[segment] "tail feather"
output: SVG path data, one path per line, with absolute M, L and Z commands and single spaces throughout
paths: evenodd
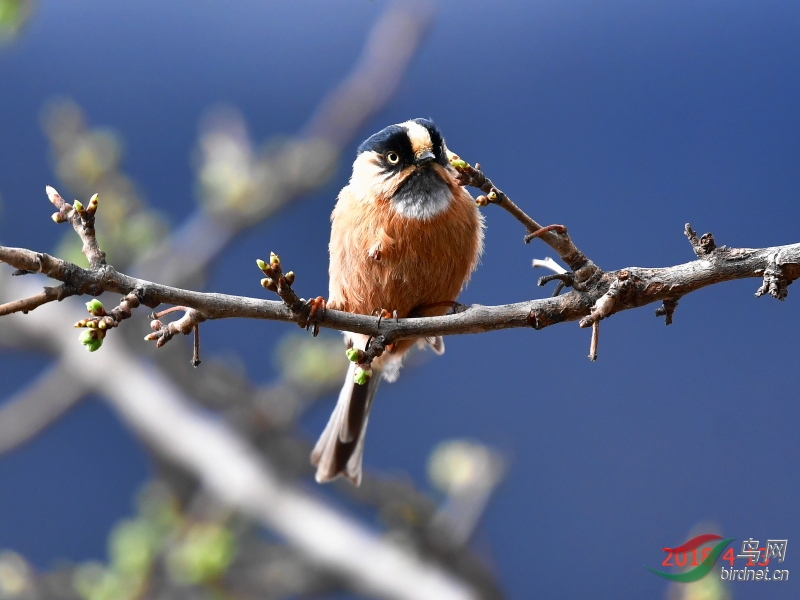
M 335 408 L 311 455 L 311 463 L 317 467 L 316 480 L 320 483 L 330 481 L 342 474 L 358 486 L 361 480 L 364 439 L 369 413 L 374 395 L 380 381 L 380 373 L 373 367 L 373 375 L 365 385 L 357 385 L 353 379 L 356 367 L 353 362 L 350 367 Z

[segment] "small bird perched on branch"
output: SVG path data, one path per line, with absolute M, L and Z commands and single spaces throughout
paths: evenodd
M 483 219 L 472 197 L 456 180 L 456 171 L 450 164 L 444 140 L 432 120 L 416 119 L 390 126 L 371 136 L 359 146 L 349 184 L 341 190 L 331 217 L 329 308 L 361 314 L 372 314 L 377 310 L 402 317 L 443 315 L 449 310 L 476 267 L 483 248 Z M 381 378 L 392 381 L 397 378 L 404 353 L 413 345 L 414 340 L 403 340 L 387 347 L 387 351 L 371 362 L 372 375 L 367 381 L 355 382 L 360 367 L 352 362 L 335 408 L 311 455 L 312 464 L 317 465 L 316 480 L 321 483 L 343 475 L 357 486 L 361 480 L 365 430 L 372 401 Z M 345 338 L 348 347 L 365 350 L 368 336 L 346 333 Z M 445 350 L 442 338 L 428 338 L 423 342 L 440 354 Z

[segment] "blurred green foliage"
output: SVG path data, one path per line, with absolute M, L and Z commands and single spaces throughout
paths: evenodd
M 174 546 L 168 556 L 168 567 L 171 574 L 177 581 L 193 584 L 212 583 L 220 579 L 224 574 L 234 558 L 236 548 L 234 536 L 228 529 L 220 525 L 212 523 L 198 523 L 190 526 L 186 531 L 180 542 Z
M 22 28 L 29 18 L 32 11 L 33 5 L 32 0 L 0 0 L 0 43 L 11 41 L 16 38 Z
M 284 379 L 309 395 L 315 395 L 321 391 L 327 391 L 331 386 L 340 384 L 348 368 L 348 361 L 345 352 L 345 347 L 340 337 L 336 335 L 322 335 L 315 339 L 307 335 L 287 334 L 280 340 L 275 354 L 277 366 Z
M 90 197 L 97 192 L 102 207 L 97 213 L 97 239 L 111 263 L 120 269 L 130 263 L 165 237 L 167 226 L 165 219 L 157 212 L 149 208 L 131 179 L 121 171 L 120 165 L 123 154 L 123 144 L 115 132 L 107 128 L 88 126 L 81 108 L 70 99 L 54 100 L 44 108 L 41 118 L 42 126 L 51 144 L 51 151 L 59 179 L 66 184 L 70 193 L 76 194 L 87 204 Z M 82 252 L 80 239 L 70 230 L 65 232 L 56 253 L 64 259 L 84 266 L 88 263 Z
M 175 582 L 182 585 L 214 585 L 222 579 L 236 554 L 236 541 L 234 535 L 223 522 L 190 520 L 181 512 L 175 499 L 163 484 L 151 483 L 145 487 L 139 497 L 137 516 L 117 523 L 111 531 L 108 544 L 109 560 L 107 564 L 92 561 L 80 565 L 73 578 L 74 589 L 86 600 L 133 600 L 141 597 L 147 589 L 156 564 L 163 559 L 166 565 L 166 571 Z

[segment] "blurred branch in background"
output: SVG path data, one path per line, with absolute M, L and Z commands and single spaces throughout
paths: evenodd
M 297 548 L 321 568 L 334 571 L 352 587 L 375 595 L 396 598 L 477 598 L 466 586 L 432 564 L 427 564 L 394 543 L 384 541 L 345 516 L 281 478 L 262 454 L 227 424 L 196 408 L 191 400 L 166 376 L 147 363 L 139 361 L 124 342 L 110 338 L 89 369 L 85 368 L 85 355 L 70 353 L 68 348 L 74 344 L 72 332 L 49 332 L 47 315 L 40 311 L 23 317 L 40 336 L 56 337 L 62 346 L 71 375 L 85 384 L 92 384 L 159 455 L 189 470 L 217 500 L 268 527 Z M 95 377 L 101 372 L 114 373 L 114 377 Z
M 71 298 L 27 315 L 2 319 L 0 342 L 2 349 L 33 348 L 55 356 L 54 364 L 34 382 L 0 407 L 0 453 L 17 447 L 47 427 L 89 393 L 102 395 L 153 453 L 159 479 L 143 492 L 136 517 L 120 523 L 109 536 L 109 563 L 64 566 L 40 575 L 17 553 L 0 554 L 0 598 L 122 600 L 137 598 L 272 598 L 323 593 L 344 589 L 390 598 L 502 598 L 492 573 L 466 547 L 491 491 L 502 476 L 501 461 L 487 450 L 470 444 L 461 458 L 449 456 L 460 474 L 455 484 L 438 470 L 437 481 L 445 496 L 444 508 L 403 480 L 369 473 L 360 489 L 337 485 L 333 489 L 380 516 L 391 535 L 378 535 L 297 485 L 310 477 L 309 446 L 294 424 L 310 404 L 340 385 L 344 364 L 339 337 L 313 341 L 290 334 L 279 347 L 280 381 L 255 387 L 240 370 L 218 360 L 204 358 L 202 370 L 194 370 L 180 353 L 162 353 L 156 363 L 136 327 L 122 328 L 89 368 L 72 331 L 54 332 L 48 324 L 51 318 L 76 321 L 86 313 Z M 101 245 L 115 266 L 173 285 L 200 285 L 213 261 L 241 231 L 275 214 L 280 208 L 324 184 L 334 172 L 341 151 L 358 133 L 361 127 L 392 96 L 431 21 L 430 6 L 391 5 L 374 26 L 354 70 L 321 103 L 299 136 L 272 141 L 263 152 L 255 151 L 242 118 L 235 110 L 217 111 L 202 122 L 197 155 L 199 208 L 170 234 L 164 220 L 146 204 L 131 179 L 120 170 L 122 143 L 111 130 L 91 127 L 79 107 L 68 99 L 54 102 L 43 110 L 42 124 L 49 139 L 58 176 L 74 195 L 86 197 L 97 191 L 104 200 L 97 227 Z M 29 293 L 35 283 L 1 272 L 0 302 Z M 74 233 L 69 232 L 58 251 L 83 263 Z M 498 468 L 482 487 L 469 482 L 488 465 Z M 101 378 L 92 374 L 109 369 L 121 377 Z M 262 526 L 282 539 L 264 538 Z
M 70 376 L 63 363 L 58 362 L 39 375 L 31 384 L 16 395 L 6 400 L 0 408 L 0 454 L 5 453 L 30 440 L 43 431 L 63 414 L 75 406 L 85 395 L 87 388 Z
M 333 173 L 341 151 L 357 134 L 362 125 L 387 102 L 396 89 L 431 22 L 433 9 L 426 3 L 392 4 L 374 26 L 353 71 L 321 102 L 314 115 L 296 138 L 273 140 L 262 154 L 256 154 L 252 149 L 243 120 L 236 112 L 213 113 L 204 123 L 200 144 L 199 193 L 203 209 L 197 212 L 161 246 L 142 260 L 142 269 L 136 274 L 146 278 L 154 267 L 161 276 L 175 277 L 174 285 L 191 280 L 195 270 L 201 271 L 231 240 L 235 234 L 268 218 L 294 199 L 323 185 Z

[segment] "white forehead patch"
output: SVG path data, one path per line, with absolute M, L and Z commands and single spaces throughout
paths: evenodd
M 423 126 L 413 121 L 408 121 L 399 125 L 407 130 L 408 134 L 414 154 L 418 154 L 424 151 L 432 151 L 432 141 L 428 130 Z

